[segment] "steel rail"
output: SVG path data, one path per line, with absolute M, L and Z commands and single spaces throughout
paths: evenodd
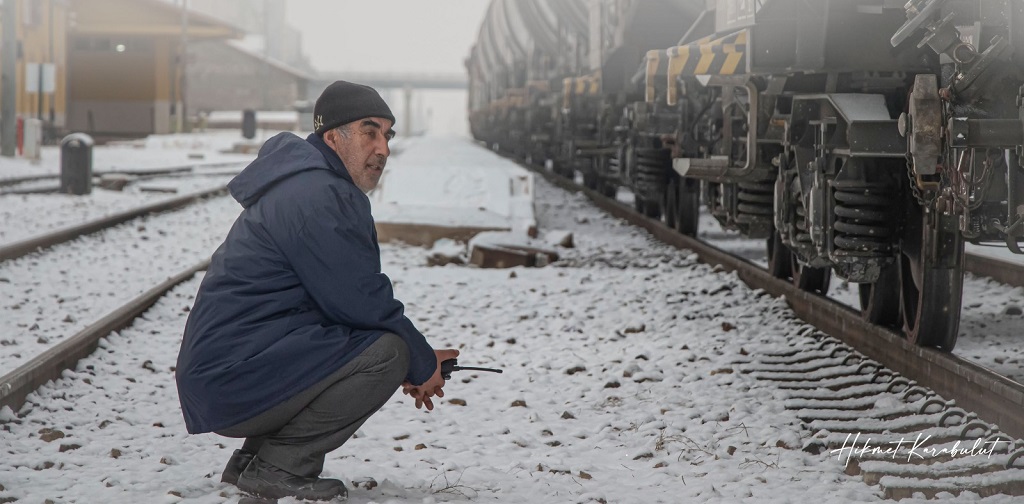
M 900 334 L 864 321 L 858 312 L 833 300 L 800 290 L 789 282 L 776 278 L 760 266 L 691 237 L 678 233 L 660 221 L 647 218 L 626 205 L 539 167 L 523 165 L 564 190 L 582 192 L 597 206 L 614 216 L 646 230 L 658 240 L 677 248 L 690 250 L 696 253 L 702 262 L 722 267 L 726 271 L 734 272 L 751 288 L 763 290 L 776 297 L 782 296 L 798 317 L 821 331 L 842 341 L 867 357 L 935 392 L 946 399 L 953 399 L 959 407 L 975 412 L 983 420 L 996 425 L 1005 433 L 1017 438 L 1024 438 L 1024 386 L 984 367 L 951 354 L 911 344 Z
M 965 270 L 973 274 L 979 276 L 987 277 L 1001 283 L 1017 287 L 1024 287 L 1024 267 L 1005 260 L 969 253 L 965 255 Z
M 40 180 L 53 179 L 59 178 L 59 174 L 41 174 L 39 175 L 33 175 L 0 179 L 0 187 L 14 185 L 22 183 L 32 182 Z
M 59 379 L 64 371 L 75 367 L 79 360 L 91 354 L 97 347 L 101 338 L 128 326 L 174 287 L 191 278 L 197 273 L 208 268 L 211 260 L 207 259 L 181 272 L 135 298 L 71 337 L 52 347 L 0 378 L 0 409 L 6 406 L 17 412 L 22 408 L 28 395 L 49 381 Z
M 195 163 L 153 169 L 149 170 L 145 169 L 108 169 L 93 171 L 92 175 L 96 177 L 107 175 L 125 175 L 144 179 L 175 175 L 179 176 L 192 174 L 197 175 L 206 175 L 202 173 L 195 173 L 196 168 L 218 168 L 235 165 L 244 165 L 246 161 L 213 161 L 209 162 Z M 61 173 L 49 173 L 16 177 L 0 178 L 0 188 L 24 183 L 50 179 L 57 180 L 61 177 Z M 0 195 L 15 194 L 23 194 L 16 191 L 0 191 Z
M 206 198 L 220 195 L 227 192 L 226 185 L 215 188 L 199 191 L 108 216 L 80 224 L 64 228 L 39 236 L 27 239 L 0 247 L 0 261 L 12 260 L 43 249 L 132 220 L 145 215 L 177 209 Z

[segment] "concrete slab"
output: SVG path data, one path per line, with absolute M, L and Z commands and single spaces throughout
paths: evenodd
M 480 233 L 491 231 L 504 231 L 508 228 L 490 228 L 466 226 L 445 226 L 425 224 L 388 222 L 375 221 L 379 242 L 386 242 L 399 241 L 411 245 L 430 247 L 437 241 L 445 238 L 461 242 L 467 242 Z
M 443 237 L 465 243 L 481 232 L 503 231 L 526 235 L 537 231 L 533 207 L 533 174 L 512 162 L 478 145 L 468 138 L 452 137 L 423 137 L 406 140 L 402 152 L 390 159 L 377 190 L 370 194 L 379 240 L 383 242 L 398 240 L 411 244 L 428 246 Z

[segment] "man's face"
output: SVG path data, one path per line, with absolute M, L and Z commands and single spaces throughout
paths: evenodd
M 388 142 L 394 135 L 391 121 L 384 118 L 372 117 L 358 120 L 343 126 L 349 133 L 346 138 L 336 130 L 330 130 L 324 134 L 324 141 L 338 154 L 354 182 L 364 193 L 368 193 L 378 185 L 390 151 Z

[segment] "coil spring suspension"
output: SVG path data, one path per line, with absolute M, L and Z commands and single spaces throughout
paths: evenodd
M 625 162 L 624 157 L 626 154 L 626 145 L 619 145 L 614 155 L 610 156 L 608 159 L 608 168 L 610 173 L 617 178 L 623 174 Z
M 637 148 L 636 186 L 647 198 L 656 198 L 663 192 L 668 180 L 668 172 L 671 168 L 671 153 L 668 149 L 646 148 Z
M 812 244 L 812 239 L 809 232 L 810 227 L 807 214 L 805 207 L 801 202 L 802 198 L 798 192 L 795 196 L 794 210 L 795 216 L 794 222 L 795 232 L 793 239 L 794 243 L 798 246 Z
M 737 183 L 737 212 L 737 223 L 757 223 L 767 220 L 771 221 L 774 211 L 774 180 Z
M 891 251 L 891 238 L 894 232 L 893 225 L 896 213 L 894 209 L 895 200 L 889 187 L 876 185 L 866 185 L 860 181 L 843 181 L 837 180 L 832 182 L 835 202 L 834 245 L 836 251 L 842 251 L 860 256 L 882 256 L 889 255 Z

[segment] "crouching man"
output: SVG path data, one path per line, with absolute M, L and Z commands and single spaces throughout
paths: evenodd
M 388 156 L 394 116 L 376 91 L 370 87 L 341 81 L 329 85 L 314 105 L 314 132 L 306 140 L 286 132 L 267 140 L 256 159 L 228 184 L 231 195 L 245 207 L 212 259 L 187 321 L 177 363 L 176 380 L 186 426 L 190 433 L 212 432 L 245 441 L 228 462 L 221 479 L 253 495 L 269 498 L 292 497 L 325 501 L 348 496 L 340 480 L 320 478 L 326 454 L 338 448 L 402 386 L 418 407 L 434 408 L 431 398 L 443 396 L 440 362 L 458 356 L 455 349 L 434 350 L 405 314 L 403 304 L 394 298 L 391 282 L 381 271 L 379 247 L 366 193 L 377 187 Z

